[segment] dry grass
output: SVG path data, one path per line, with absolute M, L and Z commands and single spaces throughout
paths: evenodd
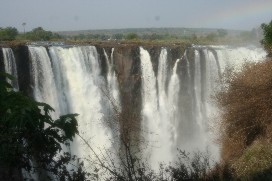
M 255 169 L 255 171 L 260 171 L 260 169 L 267 169 L 267 166 L 259 166 L 262 165 L 267 165 L 265 159 L 271 158 L 269 161 L 272 161 L 271 154 L 272 148 L 271 140 L 272 136 L 272 61 L 268 60 L 257 64 L 250 64 L 245 66 L 242 72 L 238 73 L 231 73 L 227 80 L 228 88 L 224 91 L 218 94 L 217 97 L 219 104 L 223 109 L 222 119 L 220 123 L 221 134 L 219 141 L 221 145 L 221 157 L 223 162 L 230 163 L 238 176 L 242 176 L 251 172 Z M 247 159 L 252 153 L 252 159 Z M 243 168 L 247 165 L 251 165 L 251 167 Z M 259 143 L 265 143 L 263 145 Z
M 237 177 L 242 179 L 243 180 L 250 180 L 253 176 L 263 172 L 272 168 L 272 145 L 268 143 L 264 142 L 254 142 L 250 147 L 245 150 L 244 154 L 235 161 L 231 166 L 235 171 L 235 173 Z

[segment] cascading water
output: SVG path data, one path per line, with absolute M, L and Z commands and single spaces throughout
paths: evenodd
M 226 69 L 231 68 L 239 71 L 245 61 L 256 62 L 264 58 L 266 54 L 262 49 L 238 48 L 232 48 L 224 46 L 212 46 L 210 47 L 192 47 L 194 58 L 189 58 L 187 54 L 189 49 L 172 65 L 168 59 L 168 52 L 166 48 L 162 48 L 158 60 L 158 71 L 156 77 L 149 52 L 140 46 L 140 54 L 142 110 L 141 133 L 146 140 L 144 147 L 144 155 L 154 170 L 159 168 L 159 162 L 170 162 L 174 160 L 176 155 L 176 148 L 189 151 L 205 151 L 207 148 L 216 159 L 218 155 L 218 147 L 212 142 L 215 136 L 213 131 L 209 129 L 213 122 L 212 118 L 218 111 L 210 96 L 218 90 L 219 80 Z M 112 117 L 114 105 L 120 112 L 125 105 L 120 105 L 120 93 L 114 65 L 119 60 L 113 60 L 114 49 L 112 47 L 110 58 L 104 49 L 103 53 L 106 60 L 106 77 L 102 77 L 100 59 L 95 46 L 76 46 L 72 47 L 52 46 L 47 48 L 40 46 L 29 46 L 31 75 L 31 85 L 33 89 L 33 95 L 36 100 L 48 103 L 55 109 L 54 118 L 67 113 L 78 113 L 79 131 L 83 138 L 91 144 L 97 153 L 104 154 L 107 149 L 113 149 L 117 150 L 120 145 L 118 138 L 119 134 L 115 130 L 120 130 L 117 123 L 113 127 L 110 119 Z M 90 150 L 78 136 L 71 145 L 71 152 L 82 158 L 86 158 L 91 160 L 93 156 Z M 10 48 L 2 48 L 4 56 L 5 71 L 16 76 L 16 70 L 15 59 Z M 91 162 L 85 162 L 86 167 L 91 166 Z
M 52 69 L 52 64 L 51 66 L 50 58 L 45 47 L 41 47 L 29 46 L 30 58 L 30 64 L 31 74 L 33 93 L 34 99 L 41 102 L 45 102 L 50 105 L 55 109 L 55 111 L 52 115 L 54 119 L 58 118 L 60 116 L 59 107 L 58 96 L 56 88 L 56 86 Z
M 85 140 L 93 145 L 93 148 L 98 154 L 108 149 L 110 149 L 113 143 L 111 130 L 108 127 L 104 120 L 103 99 L 102 101 L 103 93 L 102 89 L 105 87 L 105 81 L 101 75 L 101 70 L 98 58 L 98 54 L 96 48 L 93 46 L 84 46 L 80 47 L 71 47 L 67 48 L 59 47 L 50 47 L 49 50 L 54 67 L 54 74 L 57 80 L 56 84 L 60 86 L 58 92 L 62 100 L 59 100 L 63 111 L 67 109 L 69 113 L 78 113 L 79 128 L 79 133 Z M 75 154 L 82 158 L 92 160 L 92 154 L 90 149 L 85 145 L 84 141 L 77 137 L 71 147 L 73 154 Z M 85 163 L 88 165 L 92 163 Z
M 109 58 L 105 50 L 106 49 L 103 49 L 107 64 L 107 71 L 108 69 L 107 76 L 107 91 L 114 104 L 114 106 L 118 109 L 119 113 L 121 111 L 120 98 L 117 78 L 114 69 L 114 60 L 113 58 L 114 48 L 111 49 L 111 55 L 109 60 Z
M 11 75 L 16 79 L 14 80 L 8 80 L 8 81 L 12 86 L 15 90 L 18 90 L 19 86 L 18 85 L 17 69 L 15 59 L 13 52 L 11 48 L 2 48 L 2 50 L 4 57 L 5 72 Z
M 151 165 L 154 169 L 158 169 L 159 165 L 158 162 L 167 161 L 172 161 L 172 147 L 174 136 L 172 135 L 173 129 L 171 122 L 174 120 L 169 118 L 174 118 L 172 108 L 175 109 L 172 101 L 170 102 L 167 95 L 167 78 L 168 74 L 167 70 L 167 50 L 164 48 L 162 48 L 159 59 L 158 72 L 158 76 L 156 78 L 148 51 L 140 47 L 141 62 L 142 80 L 142 120 L 142 126 L 145 133 L 147 148 L 145 154 L 149 161 Z M 172 96 L 176 96 L 175 91 L 177 87 L 170 90 Z M 170 82 L 170 86 L 176 86 L 174 79 L 174 83 Z M 173 102 L 175 98 L 171 97 Z M 169 105 L 174 107 L 172 107 L 169 109 Z
M 225 69 L 229 67 L 239 68 L 245 59 L 240 59 L 246 55 L 252 61 L 259 61 L 265 57 L 265 52 L 257 49 L 255 53 L 248 53 L 253 51 L 245 48 L 228 49 L 225 47 L 213 47 L 213 49 L 203 47 L 194 49 L 194 60 L 189 60 L 187 56 L 187 51 L 185 51 L 184 56 L 177 60 L 172 70 L 172 75 L 167 70 L 170 65 L 167 59 L 167 50 L 163 48 L 158 61 L 158 74 L 156 78 L 148 51 L 140 47 L 142 78 L 142 123 L 146 140 L 146 144 L 151 144 L 147 147 L 146 156 L 154 169 L 158 169 L 159 162 L 163 162 L 173 161 L 177 153 L 176 148 L 188 151 L 208 151 L 212 156 L 217 161 L 219 149 L 214 142 L 215 138 L 215 132 L 211 131 L 210 127 L 214 126 L 213 119 L 218 110 L 214 102 L 211 98 L 220 87 L 220 79 Z M 167 76 L 170 76 L 169 83 L 167 83 Z M 239 55 L 242 51 L 245 54 Z M 226 57 L 232 60 L 226 60 Z
M 142 112 L 142 124 L 141 122 L 143 132 L 144 132 L 146 140 L 148 141 L 147 144 L 149 144 L 148 149 L 143 149 L 145 153 L 143 154 L 148 158 L 150 163 L 151 161 L 151 165 L 154 165 L 153 161 L 156 156 L 154 153 L 153 148 L 158 146 L 156 142 L 158 139 L 156 135 L 158 132 L 159 118 L 158 103 L 158 99 L 156 85 L 156 79 L 155 75 L 151 61 L 150 55 L 149 55 L 148 51 L 140 47 L 141 68 L 142 78 Z
M 227 68 L 231 68 L 237 70 L 235 71 L 239 71 L 244 63 L 247 62 L 255 63 L 262 59 L 266 56 L 266 52 L 261 48 L 251 47 L 237 47 L 219 46 L 212 46 L 212 47 L 216 52 L 218 56 L 219 61 L 221 66 L 221 69 L 224 70 Z
M 109 100 L 103 98 L 105 95 L 106 83 L 109 87 L 109 94 L 113 96 L 116 101 L 119 102 L 119 97 L 118 86 L 115 75 L 112 69 L 113 58 L 109 64 L 108 71 L 108 80 L 107 84 L 101 73 L 101 69 L 97 51 L 94 46 L 66 47 L 48 47 L 48 53 L 45 47 L 29 46 L 29 49 L 31 61 L 31 76 L 34 96 L 36 100 L 48 103 L 56 110 L 54 116 L 55 118 L 61 115 L 71 113 L 79 113 L 78 120 L 80 134 L 86 141 L 92 145 L 92 149 L 100 156 L 113 147 L 113 145 L 118 146 L 118 140 L 112 139 L 112 132 L 106 121 L 111 121 L 105 118 L 110 113 L 106 109 L 106 104 L 110 105 Z M 88 167 L 92 165 L 91 160 L 94 160 L 93 153 L 89 147 L 85 144 L 83 140 L 77 137 L 70 147 L 70 151 L 79 157 L 90 161 L 85 162 L 85 166 Z

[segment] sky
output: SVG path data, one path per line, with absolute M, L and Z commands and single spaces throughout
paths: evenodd
M 9 26 L 16 27 L 19 31 L 23 31 L 22 23 L 26 22 L 25 31 L 31 31 L 32 29 L 40 26 L 47 30 L 54 31 L 64 31 L 98 29 L 111 29 L 134 28 L 155 28 L 174 27 L 197 28 L 216 28 L 244 30 L 250 30 L 253 28 L 259 27 L 261 23 L 269 23 L 272 19 L 272 0 L 0 0 L 0 27 L 5 27 Z

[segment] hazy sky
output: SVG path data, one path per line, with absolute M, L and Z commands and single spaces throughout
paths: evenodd
M 23 31 L 22 22 L 26 23 L 26 30 L 29 31 L 34 28 L 40 26 L 47 30 L 55 31 L 70 30 L 105 29 L 128 28 L 170 27 L 205 28 L 216 28 L 239 29 L 251 30 L 252 28 L 257 27 L 264 22 L 269 23 L 272 19 L 272 0 L 0 0 L 0 27 L 12 26 L 18 28 L 19 31 Z

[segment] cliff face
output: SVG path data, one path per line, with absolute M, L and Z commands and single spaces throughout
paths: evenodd
M 135 45 L 118 45 L 110 47 L 107 45 L 100 44 L 96 45 L 102 70 L 102 74 L 105 75 L 108 70 L 106 64 L 106 58 L 103 51 L 106 51 L 107 55 L 111 55 L 112 48 L 114 48 L 114 52 L 113 56 L 114 62 L 114 69 L 117 75 L 118 81 L 120 85 L 120 90 L 123 92 L 130 92 L 140 86 L 140 61 L 139 46 Z M 26 93 L 31 95 L 31 88 L 29 87 L 30 79 L 30 75 L 29 56 L 28 47 L 25 45 L 17 45 L 11 47 L 13 51 L 16 61 L 18 71 L 18 75 L 20 90 Z M 168 53 L 168 59 L 171 63 L 171 66 L 168 68 L 172 68 L 175 62 L 179 58 L 181 58 L 186 48 L 185 45 L 175 45 L 167 47 Z M 158 65 L 158 61 L 160 54 L 162 46 L 160 45 L 153 46 L 151 45 L 147 45 L 143 47 L 150 53 L 153 68 L 156 76 L 157 75 Z M 0 70 L 4 72 L 4 59 L 2 50 L 0 53 Z
M 120 96 L 122 108 L 122 112 L 120 116 L 120 120 L 121 130 L 130 130 L 136 139 L 138 136 L 139 131 L 133 129 L 139 129 L 141 121 L 142 99 L 142 94 L 141 90 L 142 86 L 140 50 L 139 46 L 135 45 L 126 45 L 122 46 L 114 47 L 113 59 L 114 61 L 114 70 L 115 70 L 119 85 Z M 185 51 L 185 46 L 173 46 L 171 47 L 167 47 L 167 60 L 170 61 L 168 68 L 167 66 L 169 72 L 171 72 L 175 63 L 178 58 L 181 58 Z M 162 46 L 157 45 L 157 46 L 147 45 L 142 47 L 149 52 L 154 72 L 157 77 L 158 71 L 158 64 Z M 111 48 L 104 48 L 109 56 L 112 50 Z M 105 57 L 101 55 L 102 65 L 104 65 Z M 104 47 L 97 47 L 98 50 Z M 121 134 L 128 134 L 121 131 Z M 170 76 L 167 78 L 169 83 Z M 107 67 L 103 66 L 101 67 Z M 102 71 L 105 72 L 105 70 Z
M 29 62 L 29 54 L 27 46 L 21 45 L 19 46 L 12 47 L 14 55 L 16 61 L 18 77 L 18 81 L 20 90 L 21 91 L 30 96 L 32 96 L 32 89 L 30 85 L 30 71 L 31 73 Z
M 125 122 L 132 121 L 131 125 L 140 124 L 140 119 L 142 105 L 141 86 L 142 82 L 141 77 L 141 73 L 140 46 L 135 44 L 99 44 L 95 45 L 96 49 L 98 53 L 98 60 L 100 64 L 101 68 L 101 72 L 102 76 L 106 79 L 107 74 L 108 70 L 107 61 L 113 54 L 113 68 L 116 74 L 119 86 L 121 106 L 122 106 L 121 121 Z M 15 45 L 11 46 L 16 60 L 19 86 L 21 91 L 27 95 L 33 96 L 33 89 L 31 86 L 31 82 L 34 82 L 31 79 L 31 73 L 30 58 L 30 54 L 27 45 Z M 157 76 L 158 72 L 158 64 L 161 51 L 162 47 L 167 48 L 168 71 L 171 72 L 175 63 L 177 59 L 182 57 L 188 45 L 172 45 L 168 46 L 160 45 L 153 45 L 147 44 L 142 47 L 149 52 L 155 76 Z M 3 55 L 2 51 L 0 51 L 0 63 L 1 71 L 4 71 Z M 49 45 L 41 45 L 47 48 L 47 52 L 49 53 Z M 170 78 L 168 75 L 167 79 L 168 83 Z
M 0 71 L 3 72 L 4 72 L 5 68 L 4 70 L 4 60 L 3 53 L 4 52 L 0 51 Z

